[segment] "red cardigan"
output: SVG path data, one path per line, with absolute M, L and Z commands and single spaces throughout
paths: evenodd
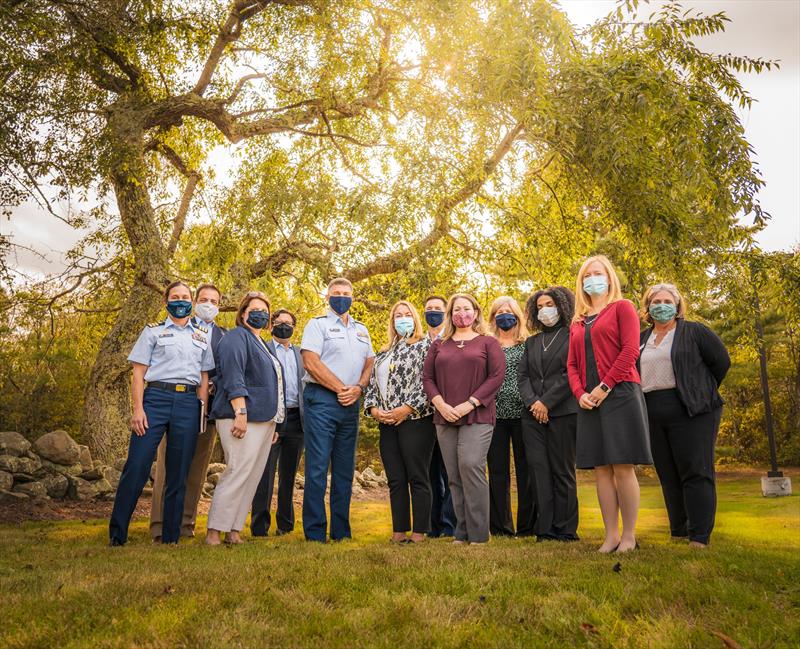
M 601 381 L 611 388 L 621 382 L 629 382 L 640 383 L 640 377 L 636 367 L 639 351 L 640 321 L 634 305 L 629 300 L 620 300 L 605 307 L 598 315 L 591 327 L 591 334 L 592 347 Z M 585 325 L 581 321 L 571 324 L 567 368 L 570 388 L 578 400 L 586 391 Z M 589 386 L 590 390 L 596 386 Z

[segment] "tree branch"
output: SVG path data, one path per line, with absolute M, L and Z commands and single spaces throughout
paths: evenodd
M 491 155 L 484 162 L 481 169 L 458 190 L 442 199 L 435 210 L 433 229 L 424 237 L 401 250 L 383 256 L 361 265 L 348 268 L 343 271 L 343 275 L 356 282 L 375 275 L 392 273 L 407 267 L 411 261 L 425 251 L 436 245 L 450 231 L 450 215 L 456 207 L 474 195 L 494 172 L 501 161 L 511 149 L 514 143 L 525 128 L 521 122 L 515 125 L 500 142 Z

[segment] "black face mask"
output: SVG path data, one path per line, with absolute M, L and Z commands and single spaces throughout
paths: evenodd
M 289 339 L 293 335 L 294 327 L 286 323 L 280 323 L 275 325 L 274 325 L 271 331 L 273 337 L 281 339 Z

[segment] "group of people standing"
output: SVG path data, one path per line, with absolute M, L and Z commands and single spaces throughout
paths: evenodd
M 341 277 L 330 282 L 326 293 L 327 313 L 307 322 L 299 347 L 291 343 L 297 317 L 285 309 L 274 310 L 263 292 L 247 292 L 236 311 L 236 327 L 228 332 L 214 324 L 221 294 L 212 284 L 198 287 L 193 306 L 190 287 L 176 281 L 165 290 L 166 320 L 146 326 L 133 350 L 133 432 L 110 523 L 111 545 L 124 545 L 132 513 L 157 457 L 151 524 L 153 540 L 176 544 L 180 536 L 192 536 L 201 490 L 216 435 L 227 459 L 209 510 L 206 542 L 238 544 L 249 512 L 253 536 L 268 534 L 276 467 L 278 478 L 277 535 L 294 529 L 293 487 L 302 449 L 306 449 L 302 525 L 306 540 L 323 542 L 351 537 L 349 514 L 360 413 L 378 422 L 380 455 L 388 477 L 394 543 L 421 543 L 428 536 L 453 535 L 455 544 L 483 544 L 493 535 L 535 536 L 537 540 L 578 541 L 577 468 L 594 470 L 605 534 L 600 553 L 635 550 L 640 487 L 633 467 L 656 463 L 673 535 L 703 548 L 708 544 L 715 519 L 714 447 L 722 406 L 718 388 L 731 362 L 721 340 L 705 325 L 685 320 L 686 303 L 673 284 L 657 284 L 644 293 L 641 314 L 623 297 L 616 271 L 605 256 L 587 258 L 578 273 L 575 292 L 558 285 L 534 292 L 523 310 L 511 296 L 495 299 L 486 316 L 474 297 L 464 293 L 426 298 L 422 318 L 412 302 L 400 300 L 389 311 L 386 345 L 375 354 L 367 328 L 348 314 L 353 301 L 353 284 Z M 516 470 L 518 503 L 515 527 L 511 503 L 511 449 Z M 330 469 L 330 522 L 324 505 Z M 269 327 L 271 340 L 261 338 Z M 640 315 L 648 327 L 641 332 Z

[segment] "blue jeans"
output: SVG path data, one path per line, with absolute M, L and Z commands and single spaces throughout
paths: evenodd
M 331 468 L 330 508 L 331 512 L 330 539 L 337 540 L 351 537 L 349 517 L 358 429 L 360 407 L 358 402 L 346 407 L 340 405 L 335 393 L 314 383 L 307 383 L 304 392 L 305 432 L 305 479 L 303 503 L 303 527 L 306 540 L 326 542 L 327 520 L 324 500 L 327 484 L 327 474 L 329 464 Z
M 156 388 L 145 388 L 143 404 L 148 423 L 144 436 L 131 435 L 127 459 L 121 475 L 111 516 L 109 530 L 111 540 L 123 543 L 127 542 L 129 524 L 139 498 L 150 475 L 151 467 L 163 436 L 167 434 L 166 457 L 166 482 L 163 504 L 163 520 L 162 543 L 175 543 L 179 540 L 186 480 L 195 450 L 200 424 L 200 403 L 195 393 L 185 392 L 172 392 Z

